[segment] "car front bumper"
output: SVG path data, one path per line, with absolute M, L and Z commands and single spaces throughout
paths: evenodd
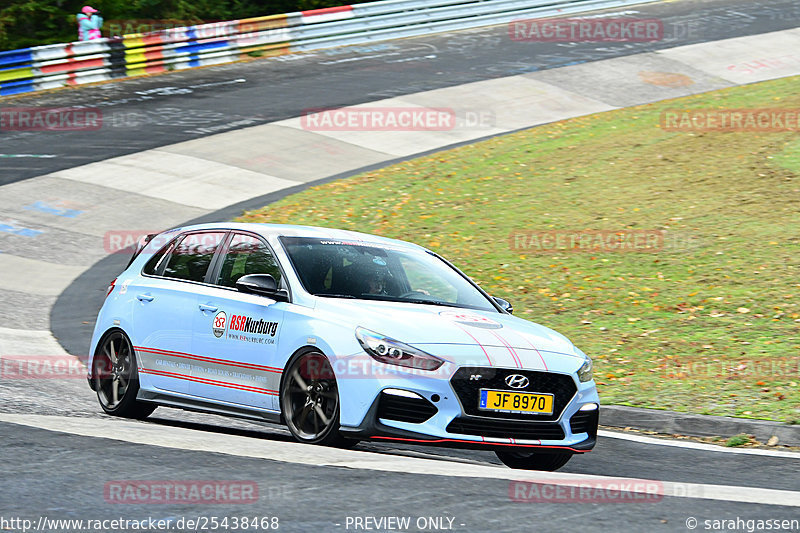
M 484 382 L 460 383 L 457 379 L 460 369 L 453 373 L 451 379 L 423 378 L 419 375 L 407 377 L 399 375 L 390 380 L 382 379 L 370 384 L 359 382 L 358 390 L 361 401 L 366 388 L 376 391 L 366 405 L 358 401 L 360 416 L 354 417 L 347 400 L 347 393 L 343 398 L 341 429 L 343 435 L 357 439 L 398 440 L 407 442 L 465 447 L 530 447 L 567 450 L 576 453 L 590 452 L 596 441 L 599 412 L 599 400 L 594 382 L 580 383 L 570 375 L 555 373 L 494 368 L 482 369 L 482 373 L 493 372 L 493 376 Z M 495 388 L 498 379 L 511 372 L 524 373 L 540 380 L 532 385 L 535 392 L 553 392 L 556 397 L 557 410 L 549 416 L 479 412 L 472 389 Z M 552 384 L 556 377 L 564 387 Z

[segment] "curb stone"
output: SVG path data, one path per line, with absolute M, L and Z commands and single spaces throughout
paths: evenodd
M 800 446 L 800 425 L 789 425 L 778 422 L 709 415 L 701 415 L 642 408 L 610 405 L 601 407 L 600 424 L 617 428 L 629 427 L 634 429 L 654 431 L 667 434 L 678 434 L 699 437 L 710 437 L 714 436 L 729 437 L 740 434 L 754 435 L 759 442 L 767 442 L 771 437 L 776 436 L 780 445 Z

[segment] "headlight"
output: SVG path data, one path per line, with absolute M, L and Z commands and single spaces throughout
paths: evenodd
M 586 355 L 586 359 L 582 366 L 579 368 L 578 373 L 579 380 L 582 382 L 587 382 L 593 380 L 593 364 L 592 359 L 587 356 Z
M 442 366 L 444 361 L 431 355 L 400 342 L 358 326 L 356 330 L 356 337 L 364 350 L 373 358 L 382 363 L 424 370 L 435 370 Z

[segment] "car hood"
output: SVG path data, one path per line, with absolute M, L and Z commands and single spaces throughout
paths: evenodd
M 558 366 L 566 366 L 573 370 L 582 364 L 584 356 L 566 337 L 544 326 L 510 315 L 484 311 L 420 304 L 358 300 L 321 299 L 317 308 L 321 311 L 332 313 L 340 320 L 352 324 L 353 328 L 360 326 L 457 363 L 527 368 L 548 368 L 547 360 L 560 359 Z

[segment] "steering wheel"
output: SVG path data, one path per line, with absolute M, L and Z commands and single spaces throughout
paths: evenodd
M 397 297 L 400 298 L 408 298 L 416 295 L 429 296 L 431 296 L 430 295 L 422 291 L 417 290 L 413 290 L 402 294 Z

